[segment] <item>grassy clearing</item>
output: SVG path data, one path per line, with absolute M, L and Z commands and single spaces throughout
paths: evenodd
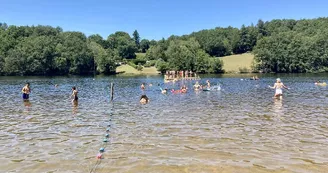
M 254 55 L 250 53 L 244 53 L 244 54 L 221 57 L 222 61 L 223 59 L 224 64 L 223 69 L 224 69 L 226 73 L 233 73 L 240 72 L 240 68 L 245 69 L 242 71 L 249 70 L 247 71 L 251 72 L 251 67 L 254 57 Z
M 229 56 L 221 57 L 224 63 L 223 69 L 224 69 L 226 73 L 239 73 L 241 68 L 243 71 L 247 71 L 251 72 L 251 67 L 254 57 L 254 55 L 250 53 L 243 53 L 245 54 L 233 55 Z M 136 70 L 136 69 L 129 65 L 122 65 L 118 67 L 117 67 L 116 71 L 117 73 L 132 74 L 157 74 L 159 73 L 155 67 L 145 67 L 140 71 Z M 144 57 L 146 53 L 136 53 L 137 57 Z
M 123 73 L 124 71 L 124 74 L 157 74 L 159 73 L 155 67 L 145 67 L 140 71 L 136 70 L 136 69 L 129 65 L 120 65 L 122 66 L 118 66 L 116 70 L 117 73 Z
M 135 53 L 136 55 L 137 60 L 139 58 L 144 58 L 146 54 L 147 53 Z

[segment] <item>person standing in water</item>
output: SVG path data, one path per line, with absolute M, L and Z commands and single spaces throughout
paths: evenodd
M 73 102 L 77 102 L 78 100 L 78 95 L 77 97 L 78 92 L 75 86 L 73 87 L 72 88 L 72 93 L 71 97 L 73 97 L 72 103 Z
M 197 80 L 194 86 L 193 86 L 195 91 L 199 90 L 200 88 L 201 90 L 201 84 L 200 86 L 198 81 Z
M 22 96 L 24 101 L 30 100 L 29 99 L 29 95 L 31 91 L 30 86 L 29 82 L 28 84 L 27 82 L 24 87 L 23 86 L 22 91 L 23 95 Z
M 210 86 L 210 81 L 208 79 L 206 82 L 207 84 L 207 88 L 210 89 L 211 85 Z
M 144 90 L 145 88 L 145 86 L 143 82 L 141 85 L 141 89 Z
M 278 79 L 277 77 L 276 82 L 273 87 L 269 86 L 271 89 L 275 89 L 275 93 L 274 98 L 282 97 L 282 88 L 289 89 L 289 88 L 284 85 L 281 81 L 279 77 Z

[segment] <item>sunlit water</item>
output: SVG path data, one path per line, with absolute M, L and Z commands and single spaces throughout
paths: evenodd
M 94 81 L 92 77 L 51 78 L 29 77 L 0 77 L 0 98 L 1 102 L 0 113 L 0 172 L 193 172 L 328 172 L 328 88 L 315 86 L 313 81 L 327 79 L 327 75 L 316 76 L 292 75 L 283 75 L 281 80 L 292 89 L 285 91 L 282 101 L 273 99 L 274 90 L 267 87 L 274 84 L 276 76 L 262 76 L 260 81 L 240 80 L 247 76 L 204 76 L 201 81 L 204 85 L 207 78 L 214 85 L 221 84 L 222 91 L 197 91 L 190 90 L 185 94 L 160 94 L 160 88 L 178 88 L 184 83 L 191 89 L 194 81 L 178 82 L 174 84 L 163 84 L 163 76 L 119 77 L 97 77 Z M 22 101 L 20 91 L 26 81 L 30 82 L 32 91 L 29 104 Z M 79 93 L 79 105 L 73 105 L 69 97 L 73 86 L 77 86 Z M 151 99 L 148 105 L 139 105 L 139 97 L 144 93 Z M 102 143 L 108 124 L 111 124 L 109 143 Z M 110 82 L 115 83 L 114 102 L 110 104 Z M 106 147 L 102 160 L 97 162 L 96 156 L 100 147 Z M 152 87 L 147 86 L 145 91 L 139 90 L 142 82 L 147 84 L 152 83 Z M 59 87 L 53 87 L 57 83 Z

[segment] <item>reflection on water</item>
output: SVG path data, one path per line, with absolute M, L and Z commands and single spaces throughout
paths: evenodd
M 31 102 L 28 100 L 24 100 L 23 102 L 25 107 L 27 108 L 25 109 L 27 112 L 30 111 L 30 107 L 32 106 Z
M 161 94 L 161 88 L 178 89 L 183 85 L 191 88 L 195 81 L 187 81 L 164 84 L 161 76 L 119 77 L 99 77 L 94 80 L 86 77 L 56 78 L 0 78 L 0 99 L 2 103 L 0 109 L 0 146 L 4 146 L 0 153 L 0 172 L 89 172 L 95 164 L 98 151 L 103 145 L 102 140 L 111 114 L 112 127 L 110 137 L 111 142 L 106 148 L 103 159 L 97 167 L 96 172 L 284 172 L 326 172 L 328 168 L 328 123 L 327 108 L 328 88 L 313 85 L 313 81 L 322 79 L 323 77 L 286 75 L 281 77 L 284 83 L 293 89 L 284 92 L 284 99 L 273 99 L 274 90 L 268 89 L 268 85 L 275 81 L 276 76 L 264 76 L 258 81 L 250 81 L 244 76 L 208 76 L 200 81 L 203 85 L 208 78 L 213 84 L 221 85 L 220 91 L 189 91 L 185 94 L 173 93 Z M 27 79 L 30 83 L 33 92 L 30 96 L 30 102 L 21 102 L 20 89 Z M 72 103 L 69 99 L 72 85 L 79 87 L 79 103 Z M 112 110 L 110 104 L 110 82 L 115 83 L 114 105 Z M 151 102 L 144 105 L 139 104 L 140 97 L 145 93 Z M 145 90 L 140 89 L 141 83 L 145 83 Z
M 272 99 L 274 100 L 273 109 L 277 117 L 280 118 L 283 114 L 283 107 L 282 98 L 278 98 L 280 99 Z
M 73 115 L 76 115 L 77 114 L 78 106 L 78 101 L 72 101 L 73 108 L 72 111 Z

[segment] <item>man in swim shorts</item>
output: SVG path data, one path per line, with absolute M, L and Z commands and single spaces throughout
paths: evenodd
M 29 95 L 31 91 L 30 89 L 30 85 L 31 84 L 27 83 L 26 84 L 22 89 L 23 96 L 22 94 L 22 96 L 24 101 L 29 100 Z
M 278 79 L 277 77 L 276 82 L 273 87 L 269 86 L 270 88 L 275 89 L 275 93 L 274 98 L 281 97 L 282 97 L 282 88 L 288 89 L 288 87 L 286 87 L 281 81 L 279 77 Z

